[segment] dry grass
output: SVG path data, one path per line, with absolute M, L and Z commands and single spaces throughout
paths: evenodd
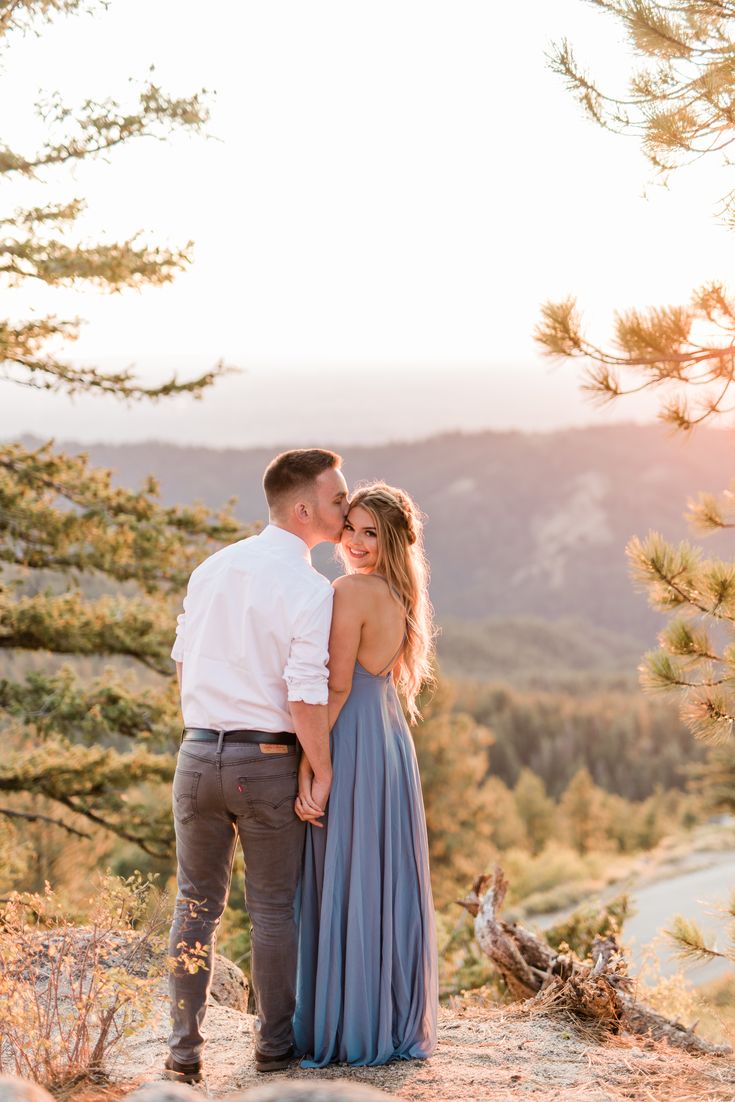
M 61 912 L 48 886 L 44 895 L 14 894 L 0 912 L 0 1072 L 32 1079 L 63 1097 L 77 1097 L 83 1084 L 102 1080 L 106 1058 L 148 1014 L 165 968 L 153 944 L 162 925 L 164 909 L 160 898 L 151 905 L 151 883 L 135 877 L 125 881 L 107 878 L 100 879 L 89 926 L 78 927 Z M 131 928 L 140 920 L 141 929 Z
M 550 1014 L 530 1005 L 516 1004 L 504 1007 L 482 1005 L 481 996 L 473 994 L 440 1012 L 438 1050 L 430 1061 L 408 1061 L 377 1068 L 333 1067 L 318 1071 L 295 1068 L 284 1078 L 300 1080 L 354 1081 L 368 1084 L 409 1102 L 470 1102 L 480 1098 L 494 1102 L 624 1102 L 732 1102 L 735 1098 L 735 1062 L 730 1058 L 695 1057 L 666 1046 L 639 1038 L 615 1037 L 584 1028 L 567 1014 Z M 255 1086 L 260 1080 L 253 1068 L 252 1018 L 224 1006 L 211 1005 L 207 1025 L 209 1039 L 205 1066 L 210 1097 L 220 1099 Z M 156 1079 L 166 1051 L 167 1007 L 162 995 L 158 1022 L 130 1038 L 117 1061 L 121 1078 L 150 1082 Z M 79 1097 L 79 1102 L 117 1102 L 118 1096 L 108 1093 Z
M 444 1029 L 451 1028 L 459 1040 L 467 1030 L 486 1033 L 493 1058 L 487 1062 L 481 1097 L 496 1102 L 531 1096 L 535 1099 L 583 1099 L 587 1102 L 614 1102 L 639 1098 L 655 1102 L 708 1102 L 731 1102 L 735 1097 L 735 1062 L 730 1058 L 693 1057 L 665 1044 L 632 1037 L 601 1034 L 597 1028 L 581 1026 L 578 1020 L 567 1014 L 549 1015 L 544 1009 L 519 1003 L 499 1010 L 472 1004 L 454 1007 L 453 1016 L 465 1025 L 458 1030 L 445 1021 Z M 459 1101 L 463 1094 L 447 1095 Z
M 134 1091 L 141 1081 L 137 1080 L 113 1084 L 105 1084 L 90 1082 L 78 1085 L 70 1084 L 63 1088 L 54 1092 L 54 1096 L 60 1102 L 118 1102 L 128 1094 Z

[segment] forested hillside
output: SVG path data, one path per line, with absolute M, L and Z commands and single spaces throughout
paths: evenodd
M 728 485 L 735 463 L 732 439 L 726 432 L 702 430 L 688 440 L 659 426 L 628 426 L 579 429 L 541 434 L 491 432 L 447 435 L 413 443 L 341 448 L 349 483 L 380 477 L 409 489 L 428 516 L 427 543 L 432 565 L 432 595 L 440 620 L 480 621 L 502 617 L 580 620 L 628 638 L 607 640 L 601 651 L 610 650 L 615 660 L 653 642 L 661 621 L 631 587 L 623 548 L 630 537 L 655 527 L 668 539 L 687 538 L 686 500 L 701 490 L 719 491 Z M 66 443 L 67 451 L 86 450 L 95 463 L 114 468 L 121 485 L 138 485 L 152 472 L 160 481 L 164 503 L 201 501 L 214 506 L 235 495 L 237 516 L 246 521 L 265 517 L 259 478 L 268 459 L 278 449 L 220 450 L 158 444 L 84 446 Z M 328 572 L 333 568 L 324 548 L 316 560 Z M 589 667 L 589 655 L 583 646 L 577 661 Z M 711 537 L 706 546 L 718 551 L 718 537 Z M 593 650 L 601 646 L 601 634 L 596 635 Z

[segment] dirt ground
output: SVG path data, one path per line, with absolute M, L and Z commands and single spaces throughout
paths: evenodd
M 582 1102 L 617 1102 L 624 1099 L 648 1102 L 735 1102 L 735 1060 L 731 1057 L 692 1057 L 661 1044 L 630 1037 L 600 1038 L 584 1030 L 567 1017 L 529 1011 L 523 1007 L 487 1008 L 461 1005 L 440 1012 L 439 1045 L 435 1056 L 427 1061 L 412 1061 L 379 1068 L 332 1068 L 322 1071 L 295 1068 L 285 1078 L 361 1081 L 410 1102 L 467 1102 L 478 1099 L 500 1102 L 571 1100 Z M 207 1020 L 206 1093 L 218 1099 L 277 1078 L 258 1076 L 253 1068 L 252 1017 L 221 1005 L 211 1005 Z M 128 1040 L 125 1051 L 117 1054 L 113 1077 L 128 1091 L 141 1084 L 157 1082 L 166 1051 L 167 1009 L 163 999 L 154 1022 Z

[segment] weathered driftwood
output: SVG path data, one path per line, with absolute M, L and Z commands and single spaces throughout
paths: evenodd
M 622 1031 L 663 1039 L 694 1053 L 727 1054 L 733 1051 L 727 1046 L 715 1045 L 697 1036 L 693 1029 L 666 1018 L 637 1001 L 631 993 L 632 984 L 623 954 L 614 937 L 599 938 L 593 943 L 591 963 L 579 960 L 573 952 L 557 952 L 543 940 L 520 925 L 504 921 L 500 916 L 508 882 L 499 866 L 492 877 L 479 877 L 469 896 L 460 902 L 475 918 L 475 935 L 481 949 L 492 961 L 514 997 L 564 1009 L 582 1018 L 595 1021 L 613 1032 Z

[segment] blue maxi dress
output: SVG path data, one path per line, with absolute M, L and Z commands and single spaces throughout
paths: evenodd
M 300 913 L 295 1040 L 304 1067 L 323 1067 L 334 1062 L 356 1065 L 377 1065 L 400 1059 L 429 1057 L 435 1048 L 438 995 L 438 964 L 425 815 L 414 745 L 390 674 L 372 675 L 358 661 L 349 696 L 332 731 L 333 782 L 323 829 L 307 826 Z

